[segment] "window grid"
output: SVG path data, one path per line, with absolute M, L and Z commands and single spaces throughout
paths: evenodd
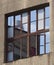
M 28 26 L 27 26 L 28 30 L 27 33 L 24 34 L 21 34 L 21 35 L 15 36 L 15 17 L 16 15 L 13 15 L 14 19 L 13 19 L 13 22 L 14 22 L 14 27 L 13 28 L 14 28 L 14 32 L 13 33 L 14 33 L 14 36 L 12 38 L 8 38 L 8 44 L 9 42 L 13 42 L 14 40 L 16 40 L 16 39 L 20 39 L 20 42 L 22 43 L 22 41 L 21 38 L 26 36 L 27 37 L 27 57 L 29 57 L 29 49 L 30 49 L 30 35 L 36 35 L 36 55 L 40 55 L 40 46 L 44 46 L 44 53 L 46 53 L 46 44 L 48 44 L 46 42 L 45 32 L 49 32 L 49 29 L 45 29 L 45 19 L 48 19 L 49 17 L 47 17 L 45 18 L 45 7 L 43 9 L 44 10 L 44 18 L 39 20 L 44 20 L 43 22 L 44 22 L 44 28 L 40 30 L 38 30 L 38 11 L 39 9 L 36 10 L 36 17 L 37 19 L 31 22 L 30 24 L 30 11 L 26 13 L 28 13 L 28 22 L 27 23 L 22 23 L 22 14 L 20 14 L 21 15 L 21 21 L 20 21 L 20 33 L 22 33 L 22 26 L 23 24 L 28 24 Z M 39 41 L 37 40 L 38 35 L 40 35 L 40 33 L 44 33 L 44 45 L 40 45 L 40 43 L 39 44 L 37 44 L 37 41 Z M 36 21 L 36 32 L 31 33 L 30 31 L 31 28 L 30 27 L 32 22 Z M 20 58 L 22 58 L 22 56 L 21 56 L 22 54 L 21 54 L 22 53 L 22 44 L 20 44 Z M 13 54 L 14 54 L 14 51 L 13 51 Z M 8 28 L 7 29 L 8 30 Z M 37 49 L 39 49 L 37 50 Z M 37 45 L 38 45 L 38 46 Z M 13 56 L 14 56 L 14 55 Z

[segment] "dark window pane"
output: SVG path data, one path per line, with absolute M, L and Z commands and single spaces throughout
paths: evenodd
M 51 8 L 47 7 L 45 9 L 45 17 L 50 17 L 50 9 Z
M 31 35 L 30 38 L 30 56 L 35 56 L 36 54 L 36 43 L 37 39 L 36 41 L 36 35 Z
M 26 58 L 27 56 L 27 37 L 23 37 L 21 40 L 22 44 L 22 53 L 21 54 L 22 58 Z

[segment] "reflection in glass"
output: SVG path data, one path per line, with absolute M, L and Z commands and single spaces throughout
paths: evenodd
M 27 23 L 28 21 L 28 13 L 23 13 L 22 16 L 22 23 Z
M 40 38 L 40 45 L 44 45 L 44 35 L 41 35 Z
M 34 32 L 36 32 L 36 21 L 32 22 L 31 21 L 30 28 L 31 33 Z
M 46 53 L 49 53 L 50 51 L 50 44 L 48 44 L 50 43 L 46 44 Z
M 45 9 L 45 17 L 50 17 L 50 9 L 51 8 L 47 7 Z
M 46 19 L 45 20 L 45 29 L 49 29 L 50 25 L 50 19 L 48 18 Z
M 14 31 L 13 28 L 14 27 L 10 27 L 9 29 L 8 27 L 8 38 L 14 37 L 13 36 L 14 33 L 12 32 Z
M 28 32 L 28 24 L 23 24 L 22 26 L 22 30 L 26 32 L 27 30 Z
M 15 16 L 15 28 L 20 29 L 21 20 L 21 16 L 20 15 L 16 15 L 18 16 Z
M 44 46 L 40 46 L 40 54 L 44 54 Z
M 46 33 L 46 43 L 49 43 L 50 41 L 50 32 L 46 32 L 45 35 Z
M 44 20 L 39 20 L 38 23 L 38 30 L 44 29 Z
M 11 51 L 12 52 L 8 52 L 8 61 L 13 61 L 13 52 Z
M 28 31 L 28 13 L 23 13 L 22 16 L 22 32 L 25 31 L 25 32 Z
M 9 18 L 8 16 L 8 26 L 14 26 L 13 17 L 14 16 L 10 16 Z
M 44 9 L 40 9 L 39 11 L 38 9 L 38 19 L 43 19 L 44 17 Z
M 31 21 L 35 21 L 36 19 L 36 10 L 33 10 L 33 12 L 32 10 L 30 14 L 31 18 L 30 17 Z

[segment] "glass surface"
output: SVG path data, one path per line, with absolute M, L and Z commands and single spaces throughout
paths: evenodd
M 27 23 L 28 21 L 28 13 L 23 13 L 22 16 L 22 23 Z
M 13 52 L 8 52 L 8 61 L 13 61 Z
M 8 26 L 14 26 L 14 23 L 13 18 L 15 17 L 11 16 L 9 17 L 8 18 Z
M 36 41 L 37 43 L 36 35 L 31 35 L 30 38 L 30 48 L 29 53 L 30 51 L 30 56 L 35 56 L 36 54 Z
M 16 15 L 18 16 L 15 16 L 15 28 L 20 29 L 21 20 L 21 16 L 20 15 Z
M 50 41 L 50 32 L 47 32 L 45 33 L 46 37 L 46 43 L 49 43 Z
M 36 21 L 32 22 L 31 21 L 30 28 L 30 32 L 33 33 L 31 32 L 36 32 Z
M 48 18 L 49 19 L 45 19 L 45 29 L 49 29 L 50 25 L 50 19 Z
M 40 46 L 40 54 L 44 54 L 44 46 Z
M 44 35 L 41 35 L 40 38 L 40 45 L 44 45 Z
M 45 17 L 50 17 L 50 7 L 46 7 L 45 10 Z
M 46 44 L 46 53 L 49 53 L 50 51 L 50 44 L 48 44 L 50 43 Z
M 44 17 L 44 9 L 40 9 L 39 11 L 38 9 L 38 19 L 43 19 Z
M 30 12 L 31 22 L 34 21 L 36 21 L 36 10 L 34 10 Z
M 9 27 L 11 28 L 8 28 L 8 38 L 10 38 L 14 36 L 14 35 L 13 31 L 14 33 L 13 27 Z
M 26 58 L 27 56 L 27 37 L 24 37 L 21 39 L 22 43 L 21 41 L 22 45 L 22 53 L 21 54 L 22 58 Z
M 38 30 L 44 29 L 44 20 L 38 20 Z
M 28 31 L 28 24 L 23 24 L 22 27 L 22 33 L 24 30 L 24 33 Z

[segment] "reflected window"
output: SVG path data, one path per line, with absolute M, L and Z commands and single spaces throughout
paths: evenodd
M 28 30 L 28 13 L 23 13 L 22 16 L 22 31 L 23 31 L 27 32 Z
M 8 38 L 12 38 L 14 35 L 14 18 L 15 17 L 11 16 L 9 17 L 8 18 Z
M 34 10 L 30 12 L 30 32 L 33 33 L 31 32 L 36 32 L 36 10 Z

